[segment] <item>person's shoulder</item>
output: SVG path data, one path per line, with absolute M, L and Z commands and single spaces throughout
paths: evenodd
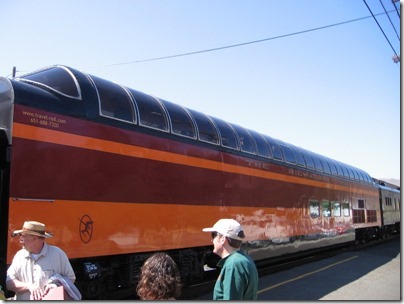
M 61 254 L 65 255 L 64 254 L 66 253 L 59 247 L 54 245 L 52 245 L 46 243 L 47 250 L 50 252 Z
M 239 258 L 244 259 L 251 259 L 249 255 L 245 252 L 243 250 L 239 250 L 235 252 Z
M 239 262 L 242 263 L 254 263 L 253 259 L 246 253 L 242 251 L 238 250 L 240 251 L 236 251 L 234 255 L 234 260 Z
M 246 260 L 247 257 L 241 252 L 239 251 L 234 251 L 234 252 L 230 254 L 227 258 L 228 263 L 239 263 L 241 261 Z

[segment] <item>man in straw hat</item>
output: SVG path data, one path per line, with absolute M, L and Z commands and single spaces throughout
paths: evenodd
M 76 278 L 72 267 L 66 254 L 58 247 L 46 243 L 45 239 L 53 236 L 46 231 L 44 224 L 36 221 L 25 221 L 21 230 L 16 230 L 10 235 L 20 237 L 19 241 L 22 244 L 23 248 L 17 252 L 13 259 L 12 263 L 7 271 L 6 285 L 8 290 L 15 291 L 15 300 L 40 300 L 54 285 L 46 285 L 49 278 L 52 274 L 59 274 L 66 277 L 74 282 Z
M 242 242 L 245 236 L 242 226 L 238 222 L 233 219 L 221 219 L 211 227 L 202 229 L 205 232 L 211 232 L 212 241 L 214 247 L 213 252 L 222 258 L 217 265 L 222 269 L 214 287 L 213 300 L 257 300 L 258 278 L 258 273 L 254 261 L 247 255 L 240 250 Z

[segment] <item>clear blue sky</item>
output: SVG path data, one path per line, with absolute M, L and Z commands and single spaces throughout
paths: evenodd
M 393 63 L 394 51 L 371 15 L 363 0 L 220 0 L 116 0 L 112 1 L 96 0 L 1 0 L 0 5 L 0 76 L 10 76 L 13 66 L 17 67 L 17 76 L 48 65 L 63 64 L 214 116 L 360 168 L 377 178 L 400 178 L 400 63 Z M 400 54 L 400 42 L 387 16 L 383 15 L 376 18 L 396 52 Z M 285 37 L 218 50 L 160 60 L 144 61 L 150 59 L 230 46 L 285 35 Z M 391 0 L 382 0 L 384 5 L 400 36 L 400 20 Z M 379 0 L 366 0 L 374 14 L 385 12 Z M 369 16 L 370 18 L 295 35 L 291 34 L 353 20 Z

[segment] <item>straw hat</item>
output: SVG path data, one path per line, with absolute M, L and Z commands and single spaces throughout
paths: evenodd
M 45 224 L 35 221 L 25 221 L 21 230 L 16 230 L 10 235 L 14 237 L 15 236 L 20 235 L 23 233 L 42 237 L 47 238 L 53 237 L 53 235 L 46 232 L 45 231 Z

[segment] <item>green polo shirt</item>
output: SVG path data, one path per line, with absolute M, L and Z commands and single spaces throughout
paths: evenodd
M 240 251 L 235 251 L 225 258 L 219 261 L 218 266 L 221 267 L 221 271 L 214 287 L 213 300 L 257 300 L 258 276 L 257 269 L 254 262 L 251 257 Z

